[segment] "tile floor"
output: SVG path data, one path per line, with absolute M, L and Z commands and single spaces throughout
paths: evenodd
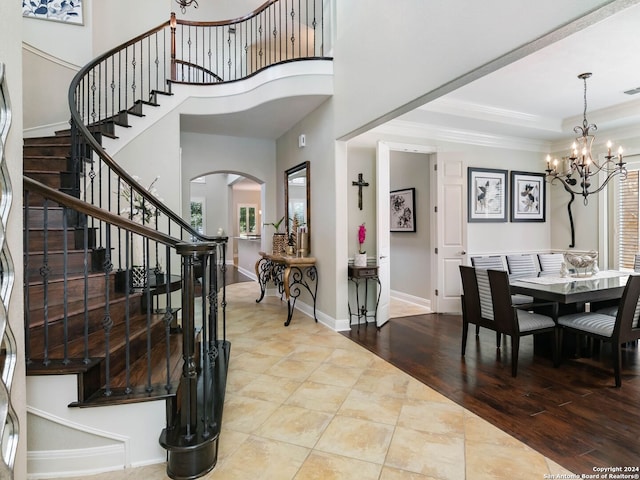
M 255 282 L 232 284 L 227 289 L 227 333 L 231 343 L 231 357 L 218 464 L 204 479 L 245 480 L 266 479 L 431 480 L 460 480 L 543 479 L 546 475 L 571 474 L 563 468 L 339 334 L 296 311 L 289 327 L 283 327 L 287 307 L 276 298 L 268 297 L 259 304 L 255 304 L 259 289 Z M 165 465 L 154 465 L 86 477 L 93 480 L 165 479 Z
M 397 298 L 391 297 L 389 311 L 391 318 L 396 318 L 408 316 L 419 315 L 427 314 L 432 313 L 430 309 L 426 307 L 413 303 L 404 301 Z

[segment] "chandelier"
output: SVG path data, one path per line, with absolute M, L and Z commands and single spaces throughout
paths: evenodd
M 186 8 L 192 5 L 193 4 L 195 9 L 199 6 L 197 0 L 175 0 L 180 7 L 182 15 L 186 13 Z
M 569 156 L 562 158 L 561 162 L 547 155 L 546 159 L 547 165 L 546 176 L 552 184 L 557 179 L 569 193 L 582 195 L 584 204 L 588 203 L 588 195 L 600 192 L 614 176 L 621 174 L 623 179 L 627 177 L 627 170 L 623 160 L 622 147 L 619 147 L 616 155 L 611 154 L 611 141 L 607 142 L 607 153 L 604 157 L 604 161 L 600 163 L 592 155 L 592 146 L 595 136 L 590 133 L 597 130 L 597 125 L 589 124 L 586 117 L 587 105 L 587 79 L 591 77 L 592 73 L 583 73 L 577 76 L 584 82 L 584 109 L 582 126 L 575 126 L 574 131 L 578 136 L 572 146 Z M 591 178 L 601 173 L 606 175 L 603 180 L 596 189 L 591 190 Z

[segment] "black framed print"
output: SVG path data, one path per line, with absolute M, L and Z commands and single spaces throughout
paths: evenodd
M 507 199 L 508 195 L 507 174 L 507 170 L 475 168 L 468 167 L 468 222 L 507 222 Z
M 511 171 L 511 222 L 545 222 L 545 177 L 544 173 L 539 173 Z
M 415 201 L 415 188 L 407 188 L 400 190 L 395 190 L 390 192 L 390 232 L 416 232 Z

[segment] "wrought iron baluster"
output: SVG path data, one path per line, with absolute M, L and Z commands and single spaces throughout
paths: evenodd
M 48 238 L 48 214 L 49 202 L 46 198 L 44 202 L 43 221 L 43 263 L 40 269 L 40 273 L 43 283 L 43 294 L 44 298 L 43 307 L 44 331 L 44 341 L 43 364 L 46 366 L 50 364 L 49 355 L 49 327 L 48 304 L 48 293 L 50 269 L 48 262 L 49 261 Z
M 153 391 L 151 373 L 152 375 L 152 344 L 151 340 L 152 330 L 151 326 L 152 314 L 152 306 L 149 274 L 150 276 L 149 266 L 150 262 L 149 241 L 149 237 L 144 237 L 144 255 L 145 259 L 144 264 L 145 269 L 144 273 L 146 280 L 144 287 L 145 300 L 146 306 L 147 344 L 147 382 L 146 391 L 149 393 Z
M 127 230 L 125 232 L 125 259 L 124 282 L 125 306 L 125 392 L 128 394 L 132 392 L 131 383 L 131 347 L 130 340 L 131 318 L 130 306 L 131 298 L 131 278 L 130 249 L 131 243 L 130 238 L 133 234 Z
M 226 297 L 226 273 L 227 269 L 226 262 L 226 240 L 225 240 L 218 243 L 217 248 L 221 250 L 221 264 L 222 292 L 222 300 L 221 304 L 222 308 L 223 339 L 226 343 L 226 304 L 227 306 Z M 216 338 L 217 340 L 217 333 Z
M 63 310 L 64 314 L 63 323 L 63 343 L 64 347 L 63 360 L 63 364 L 66 365 L 70 363 L 68 349 L 69 345 L 68 324 L 68 282 L 69 270 L 68 261 L 69 257 L 68 240 L 68 222 L 67 215 L 71 212 L 65 207 L 62 208 L 63 238 Z
M 105 258 L 103 263 L 103 267 L 105 282 L 105 312 L 102 322 L 105 339 L 105 387 L 104 396 L 111 396 L 113 392 L 110 385 L 111 381 L 110 375 L 111 359 L 110 347 L 111 333 L 113 326 L 113 322 L 110 311 L 110 290 L 109 285 L 112 268 L 111 259 L 111 229 L 107 225 L 105 228 Z
M 171 329 L 174 318 L 174 314 L 172 309 L 171 294 L 171 264 L 170 260 L 171 250 L 169 246 L 166 246 L 166 277 L 165 281 L 166 295 L 166 307 L 163 319 L 165 323 L 166 361 L 166 380 L 165 389 L 167 393 L 172 390 L 171 377 L 170 371 L 171 371 L 170 363 L 171 349 L 170 339 Z
M 31 317 L 28 305 L 30 305 L 29 280 L 30 272 L 29 252 L 30 250 L 30 223 L 29 190 L 25 189 L 23 193 L 24 202 L 23 215 L 24 234 L 23 235 L 23 273 L 24 277 L 23 281 L 24 299 L 24 316 L 25 322 L 24 326 L 25 334 L 25 360 L 27 365 L 31 365 L 31 338 L 30 331 Z M 0 156 L 0 162 L 4 160 Z
M 88 305 L 89 289 L 89 264 L 87 259 L 89 258 L 89 237 L 88 222 L 85 220 L 83 231 L 83 254 L 84 262 L 83 269 L 84 291 L 83 295 L 84 305 Z M 85 306 L 84 311 L 84 321 L 83 326 L 84 332 L 83 336 L 84 350 L 83 364 L 90 364 L 89 343 L 89 310 Z

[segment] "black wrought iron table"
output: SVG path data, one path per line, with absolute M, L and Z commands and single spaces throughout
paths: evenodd
M 365 266 L 361 267 L 350 265 L 348 267 L 348 279 L 355 285 L 356 301 L 356 313 L 352 313 L 351 303 L 348 304 L 349 319 L 350 323 L 354 315 L 357 316 L 358 325 L 358 329 L 363 318 L 366 326 L 368 317 L 372 317 L 376 322 L 377 318 L 377 312 L 381 291 L 381 284 L 379 279 L 377 266 Z M 371 282 L 377 285 L 377 295 L 375 303 L 375 307 L 372 314 L 368 309 L 369 283 Z M 364 299 L 362 305 L 360 301 L 360 283 L 364 283 Z

